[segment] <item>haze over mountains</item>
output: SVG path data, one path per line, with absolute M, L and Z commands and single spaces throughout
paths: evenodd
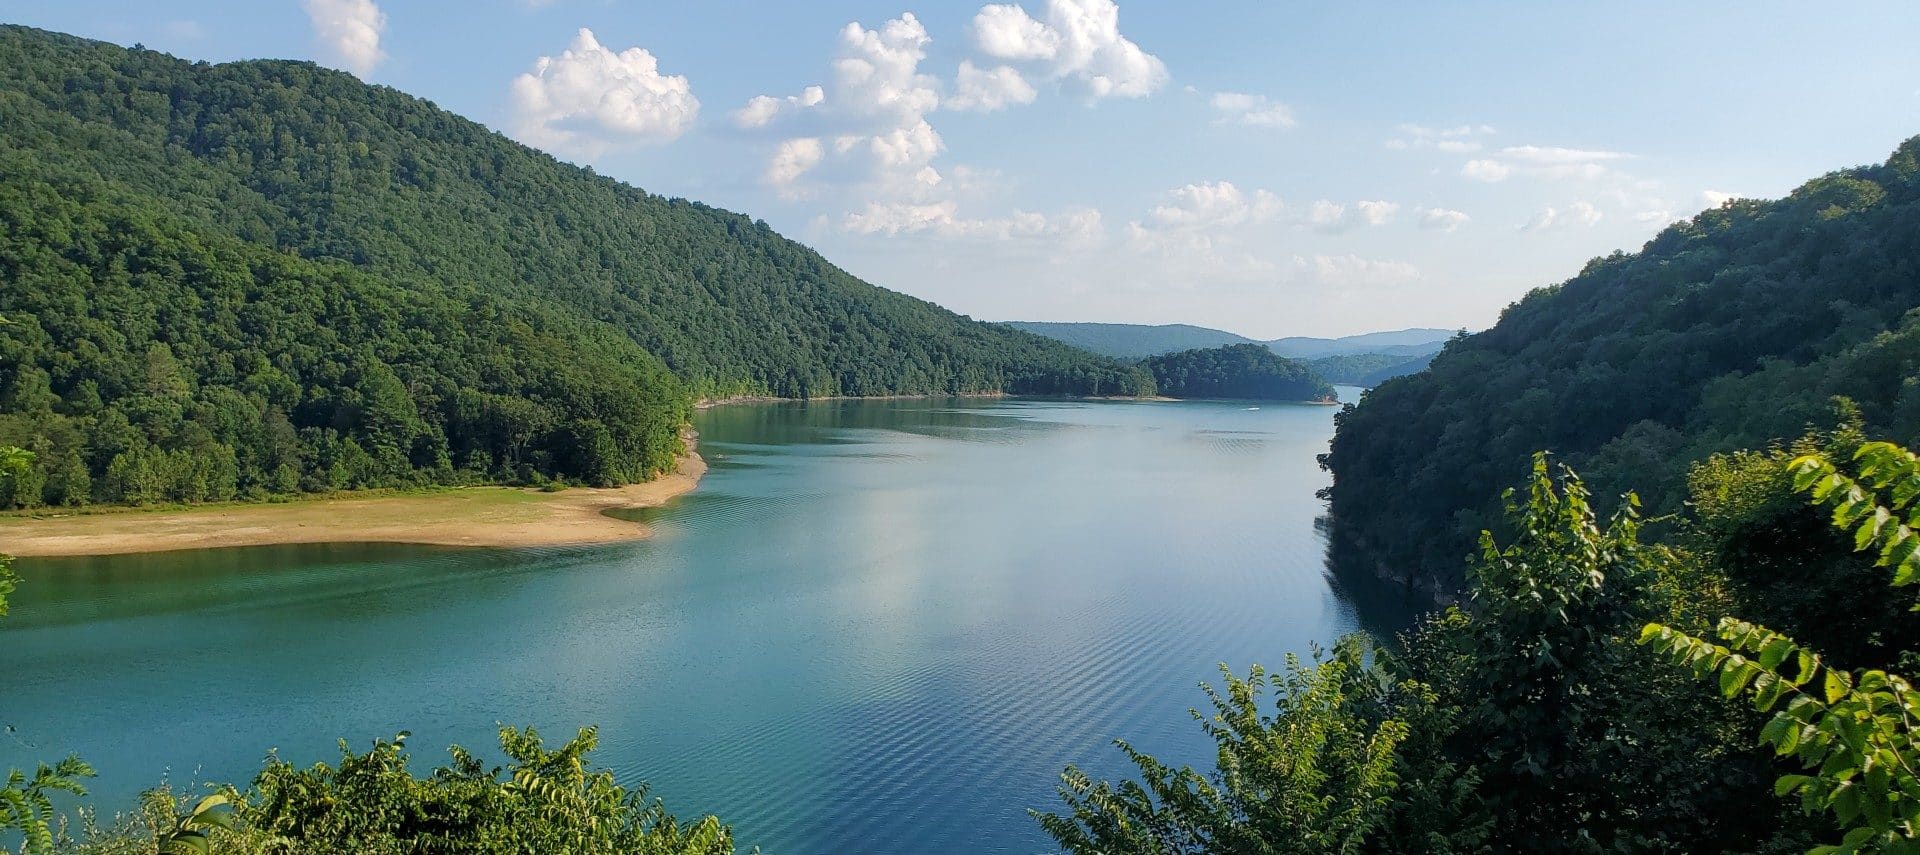
M 1291 337 L 1262 341 L 1221 330 L 1184 324 L 1146 325 L 1103 323 L 1009 321 L 1005 325 L 1055 339 L 1095 353 L 1130 361 L 1181 351 L 1247 343 L 1263 345 L 1279 356 L 1305 361 L 1314 372 L 1332 383 L 1371 386 L 1388 378 L 1420 371 L 1456 332 L 1428 327 L 1360 334 L 1336 338 Z

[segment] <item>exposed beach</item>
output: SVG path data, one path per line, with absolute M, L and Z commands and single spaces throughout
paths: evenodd
M 0 517 L 0 553 L 23 557 L 125 554 L 186 549 L 304 543 L 381 542 L 480 547 L 527 547 L 606 543 L 642 539 L 652 534 L 645 524 L 606 515 L 607 510 L 655 507 L 692 490 L 708 467 L 691 449 L 677 461 L 676 470 L 648 482 L 615 488 L 574 488 L 551 492 L 512 487 L 470 487 L 431 492 L 322 497 L 278 503 L 230 504 L 162 510 L 122 509 L 68 514 Z

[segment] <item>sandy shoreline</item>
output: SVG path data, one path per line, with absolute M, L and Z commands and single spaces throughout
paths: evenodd
M 23 557 L 127 554 L 201 548 L 310 543 L 381 542 L 474 547 L 531 547 L 608 543 L 643 539 L 652 533 L 645 524 L 608 517 L 607 510 L 655 507 L 692 490 L 708 467 L 691 449 L 677 463 L 675 471 L 648 482 L 616 488 L 573 488 L 556 492 L 510 487 L 469 487 L 429 493 L 332 497 L 273 504 L 237 504 L 151 511 L 131 509 L 58 516 L 0 518 L 0 553 Z

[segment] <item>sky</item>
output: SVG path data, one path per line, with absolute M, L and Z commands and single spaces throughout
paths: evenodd
M 820 0 L 781 2 L 614 0 L 180 0 L 158 3 L 3 0 L 0 19 L 217 62 L 260 57 L 309 59 L 424 98 L 561 158 L 667 196 L 683 196 L 760 218 L 861 278 L 982 319 L 1202 324 L 1260 338 L 1339 335 L 1415 326 L 1482 329 L 1529 289 L 1565 280 L 1593 256 L 1638 248 L 1664 226 L 1732 197 L 1776 197 L 1831 169 L 1881 161 L 1920 125 L 1920 2 L 1290 3 L 1272 0 L 1033 0 L 1011 3 Z

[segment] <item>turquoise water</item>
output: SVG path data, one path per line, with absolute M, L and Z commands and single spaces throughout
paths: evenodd
M 1359 627 L 1357 611 L 1328 581 L 1313 492 L 1327 481 L 1314 462 L 1331 435 L 1333 408 L 1327 406 L 962 400 L 841 402 L 724 407 L 698 416 L 710 473 L 695 493 L 644 516 L 658 531 L 649 542 L 590 548 L 470 551 L 379 545 L 272 547 L 110 558 L 22 561 L 14 614 L 0 623 L 7 672 L 0 685 L 0 768 L 79 753 L 100 768 L 96 802 L 111 806 L 160 781 L 246 779 L 270 746 L 296 761 L 332 760 L 339 736 L 356 746 L 409 729 L 419 771 L 444 761 L 448 742 L 493 750 L 496 722 L 536 725 L 556 739 L 589 722 L 601 726 L 599 761 L 629 779 L 646 779 L 678 814 L 718 813 L 769 853 L 1035 852 L 1050 848 L 1026 809 L 1053 809 L 1058 772 L 1070 761 L 1105 775 L 1125 772 L 1112 738 L 1181 762 L 1210 763 L 1209 743 L 1188 714 L 1219 664 L 1274 663 Z

